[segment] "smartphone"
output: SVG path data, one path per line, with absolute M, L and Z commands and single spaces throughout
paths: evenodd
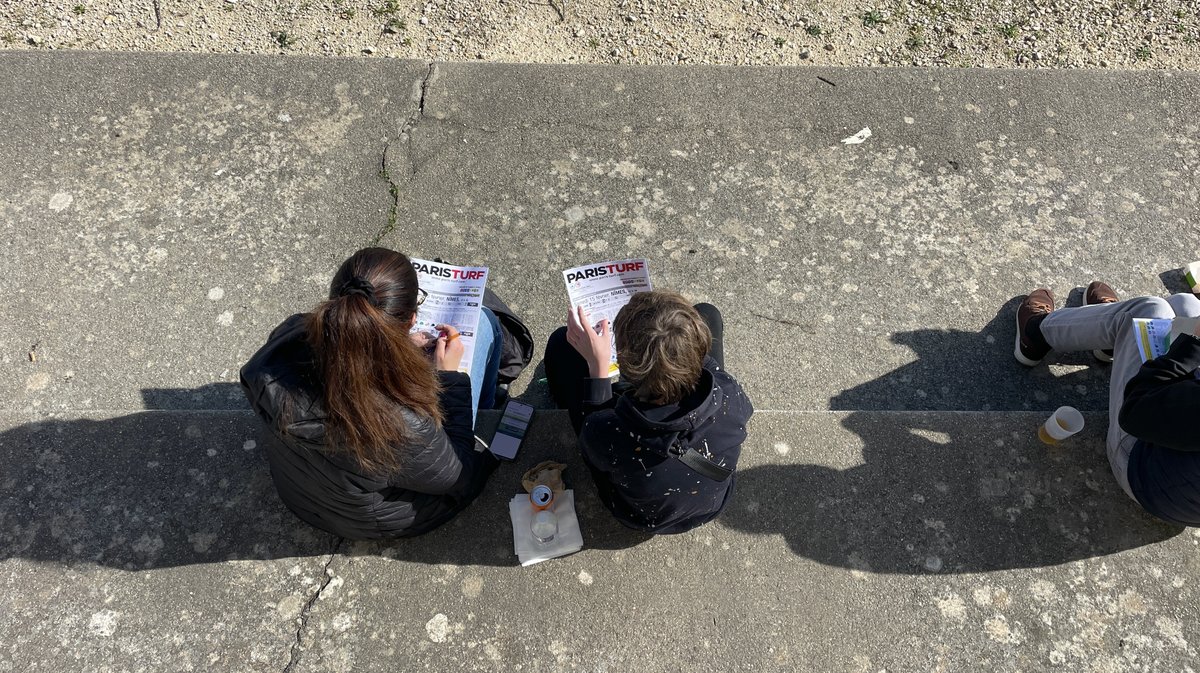
M 504 411 L 495 435 L 489 447 L 490 451 L 499 458 L 507 460 L 514 460 L 529 426 L 534 410 L 532 406 L 514 400 L 510 400 L 506 403 Z

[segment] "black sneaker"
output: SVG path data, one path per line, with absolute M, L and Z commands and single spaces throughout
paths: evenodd
M 1100 281 L 1094 281 L 1086 287 L 1083 299 L 1083 306 L 1119 302 L 1120 298 L 1110 286 Z M 1096 359 L 1105 363 L 1111 363 L 1113 360 L 1113 350 L 1110 349 L 1106 350 L 1094 350 L 1093 354 Z
M 1042 361 L 1051 349 L 1044 339 L 1037 343 L 1027 335 L 1027 325 L 1031 319 L 1051 313 L 1054 309 L 1054 297 L 1048 289 L 1038 289 L 1031 292 L 1021 303 L 1016 314 L 1016 335 L 1014 351 L 1014 355 L 1018 362 L 1029 367 L 1035 366 Z

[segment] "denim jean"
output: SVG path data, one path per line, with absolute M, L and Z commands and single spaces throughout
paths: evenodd
M 474 356 L 469 373 L 471 385 L 472 411 L 472 421 L 474 425 L 479 408 L 490 409 L 495 406 L 495 394 L 498 381 L 498 372 L 503 346 L 503 338 L 498 319 L 492 311 L 486 307 L 481 309 L 481 315 L 475 339 Z

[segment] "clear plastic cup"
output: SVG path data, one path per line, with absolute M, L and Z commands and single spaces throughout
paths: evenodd
M 547 545 L 553 542 L 558 532 L 558 517 L 552 510 L 544 509 L 535 512 L 532 518 L 530 528 L 535 542 L 539 545 Z

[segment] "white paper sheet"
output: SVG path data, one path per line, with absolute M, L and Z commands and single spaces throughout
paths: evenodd
M 647 259 L 628 259 L 580 266 L 565 270 L 563 274 L 572 308 L 583 306 L 595 328 L 604 319 L 608 319 L 611 327 L 619 311 L 635 293 L 652 290 Z M 610 364 L 609 377 L 617 376 L 619 372 L 617 363 L 615 341 L 615 330 L 612 330 L 612 358 Z
M 1166 353 L 1175 339 L 1181 334 L 1193 334 L 1200 323 L 1200 318 L 1151 319 L 1139 318 L 1134 318 L 1132 334 L 1143 362 L 1156 358 Z
M 429 294 L 419 307 L 412 332 L 424 332 L 436 339 L 438 335 L 434 325 L 443 324 L 451 325 L 457 329 L 463 342 L 464 354 L 459 368 L 460 372 L 469 372 L 474 355 L 475 338 L 481 316 L 482 301 L 488 274 L 488 267 L 471 267 L 450 265 L 418 259 L 411 259 L 412 264 L 417 273 L 420 288 Z
M 841 144 L 860 144 L 873 135 L 869 127 L 865 127 L 854 135 L 841 140 Z
M 1200 261 L 1189 263 L 1184 269 L 1185 273 L 1185 280 L 1193 293 L 1200 294 Z
M 575 510 L 573 490 L 568 489 L 557 495 L 554 510 L 559 522 L 559 532 L 550 544 L 541 547 L 534 539 L 530 527 L 533 512 L 528 493 L 517 494 L 510 502 L 510 517 L 513 525 L 514 541 L 514 550 L 522 566 L 528 566 L 547 560 L 571 554 L 581 550 L 583 546 L 583 540 Z

